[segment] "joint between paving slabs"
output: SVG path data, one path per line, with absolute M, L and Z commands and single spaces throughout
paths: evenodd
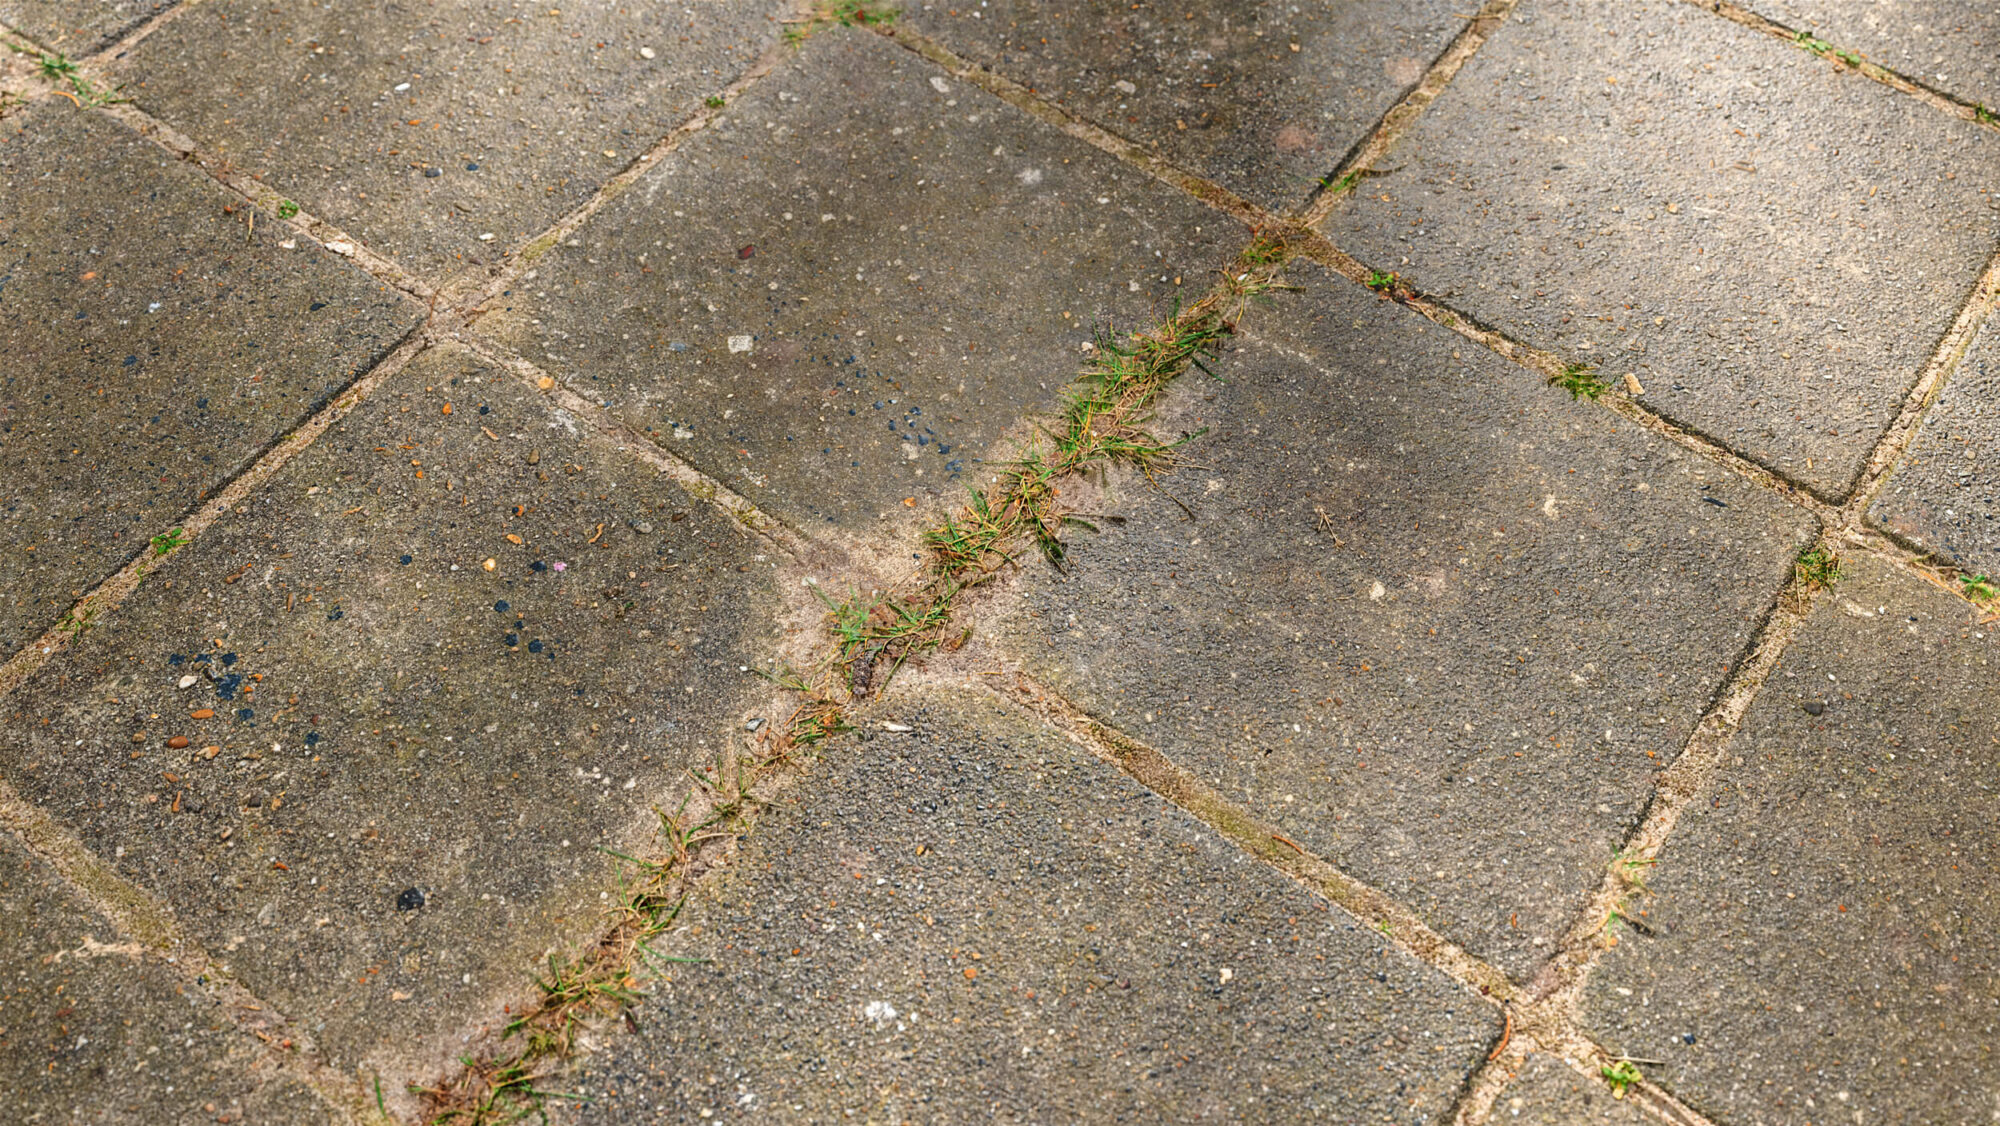
M 1963 99 L 1935 88 L 1922 81 L 1867 60 L 1863 53 L 1820 39 L 1809 32 L 1784 25 L 1727 0 L 1681 0 L 1691 6 L 1778 39 L 1809 54 L 1828 60 L 1836 69 L 1855 72 L 1952 115 L 2000 131 L 2000 110 Z
M 1038 716 L 1072 740 L 1161 797 L 1184 810 L 1247 853 L 1297 880 L 1317 895 L 1347 911 L 1398 948 L 1442 972 L 1474 994 L 1498 1006 L 1517 998 L 1520 988 L 1501 971 L 1436 933 L 1415 911 L 1298 844 L 1206 784 L 1153 747 L 1094 716 L 1053 689 L 1018 671 L 975 686 L 995 693 Z
M 1833 529 L 1823 524 L 1820 536 L 1797 564 L 1679 753 L 1656 777 L 1651 796 L 1638 824 L 1614 853 L 1604 877 L 1557 944 L 1557 948 L 1511 1008 L 1513 1038 L 1494 1053 L 1470 1082 L 1453 1120 L 1465 1126 L 1483 1123 L 1532 1050 L 1573 1057 L 1598 1049 L 1580 1029 L 1577 1015 L 1584 989 L 1604 954 L 1618 944 L 1618 929 L 1642 929 L 1648 877 L 1686 809 L 1721 774 L 1742 719 L 1813 610 L 1813 604 L 1838 582 L 1837 557 L 1833 556 Z M 1669 1121 L 1696 1122 L 1700 1118 L 1660 1091 L 1647 1098 L 1676 1109 Z M 1596 1055 L 1600 1068 L 1614 1064 L 1620 1057 Z M 1628 1085 L 1627 1081 L 1599 1074 L 1614 1089 Z M 1623 1072 L 1632 1084 L 1644 1077 L 1642 1072 Z
M 71 891 L 127 941 L 99 953 L 153 961 L 167 968 L 186 985 L 208 997 L 233 1027 L 261 1042 L 260 1056 L 305 1085 L 335 1114 L 351 1119 L 350 1105 L 358 1105 L 359 1091 L 350 1080 L 327 1067 L 310 1037 L 274 1006 L 253 993 L 180 930 L 169 907 L 145 889 L 126 880 L 45 811 L 21 798 L 11 785 L 0 778 L 0 824 L 28 851 L 50 865 Z M 82 940 L 87 951 L 94 939 L 87 935 Z
M 705 472 L 661 448 L 655 441 L 623 424 L 598 403 L 590 401 L 525 358 L 482 336 L 471 333 L 455 342 L 514 375 L 563 410 L 586 419 L 601 434 L 615 442 L 620 450 L 649 464 L 682 486 L 690 495 L 713 506 L 739 528 L 759 536 L 796 562 L 837 550 L 780 520 Z
M 92 63 L 106 59 L 116 59 L 122 57 L 165 24 L 177 18 L 188 10 L 201 5 L 205 0 L 175 0 L 159 11 L 143 20 L 112 41 L 82 57 L 79 62 Z
M 1182 168 L 1140 144 L 1075 115 L 1026 86 L 962 56 L 941 43 L 908 29 L 885 22 L 869 24 L 876 33 L 934 64 L 952 76 L 969 83 L 1134 168 L 1253 229 L 1274 230 L 1287 225 L 1283 219 L 1222 186 Z
M 484 306 L 520 280 L 523 273 L 639 180 L 658 161 L 674 152 L 690 137 L 703 130 L 754 85 L 769 74 L 796 48 L 784 35 L 760 53 L 744 71 L 719 90 L 704 97 L 689 116 L 660 137 L 594 191 L 589 198 L 541 232 L 508 252 L 502 265 L 485 272 L 470 266 L 440 285 L 450 301 L 463 310 L 465 324 L 473 323 L 486 311 Z M 792 23 L 810 14 L 810 0 L 793 0 L 782 23 Z
M 1512 13 L 1520 0 L 1487 0 L 1408 92 L 1391 107 L 1373 130 L 1358 141 L 1328 175 L 1322 178 L 1300 208 L 1296 220 L 1315 231 L 1342 199 L 1351 194 L 1362 178 L 1377 173 L 1376 165 L 1417 122 L 1431 103 L 1444 92 L 1459 71 Z

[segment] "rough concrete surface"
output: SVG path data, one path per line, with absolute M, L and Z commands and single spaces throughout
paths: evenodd
M 1631 371 L 1645 390 L 1639 401 L 1832 498 L 1848 486 L 1973 287 L 2000 234 L 2000 204 L 1982 172 L 2000 160 L 2000 133 L 1955 118 L 1811 55 L 1684 3 L 1600 4 L 1529 0 L 1489 42 L 1325 230 L 1347 249 L 1483 322 L 1619 379 Z
M 1743 722 L 1729 769 L 1694 803 L 1665 851 L 1641 909 L 1652 936 L 1626 930 L 1593 981 L 1584 1011 L 1587 1028 L 1613 1050 L 1663 1062 L 1645 1070 L 1686 1102 L 1726 1122 L 1982 1122 L 2000 1102 L 1994 1055 L 2000 1036 L 1999 913 L 1988 887 L 2000 849 L 2000 769 L 1993 754 L 2000 718 L 1993 699 L 1994 637 L 1963 602 L 1869 559 L 1855 558 L 1844 581 L 1824 597 Z
M 1989 101 L 1994 0 L 1748 0 L 1827 39 L 1786 42 L 1707 2 L 1280 0 L 707 0 L 671 5 L 180 0 L 0 0 L 0 1107 L 4 1122 L 441 1126 L 780 1121 L 1683 1122 L 1729 1125 L 1987 1121 L 1995 1085 L 1993 646 L 1992 330 L 2000 129 L 1944 97 Z M 1851 46 L 1932 86 L 1912 93 L 1839 61 Z M 1624 1056 L 1650 1081 L 1622 1101 L 1590 1061 Z M 1316 237 L 1244 217 L 1313 204 Z M 1129 465 L 1136 427 L 1174 445 L 1174 457 Z M 1365 155 L 1349 195 L 1320 195 L 1320 179 Z M 1031 541 L 1054 527 L 1069 543 L 1059 569 Z M 751 800 L 709 782 L 747 770 Z
M 165 561 L 139 592 L 11 696 L 0 767 L 21 793 L 52 811 L 131 880 L 176 903 L 193 938 L 318 1037 L 330 1063 L 342 1071 L 493 1014 L 545 948 L 593 935 L 611 878 L 599 846 L 625 847 L 689 766 L 708 761 L 725 730 L 741 726 L 749 661 L 768 648 L 771 563 L 758 542 L 497 370 L 451 348 L 427 351 L 215 529 Z
M 25 1124 L 87 1123 L 141 1126 L 191 1126 L 196 1123 L 284 1122 L 310 1126 L 334 1121 L 315 1094 L 274 1071 L 262 1045 L 231 1024 L 218 1005 L 157 952 L 128 941 L 71 890 L 47 863 L 29 853 L 11 836 L 0 837 L 0 1082 L 6 1090 L 7 1121 Z
M 582 1123 L 662 1123 L 742 1116 L 792 1121 L 1143 1120 L 1296 1121 L 1322 1115 L 1350 1121 L 1428 1122 L 1438 1118 L 1499 1030 L 1496 1012 L 1473 994 L 1389 946 L 1362 924 L 1253 861 L 1188 816 L 1025 715 L 978 694 L 928 693 L 906 697 L 891 714 L 910 732 L 880 732 L 829 753 L 810 785 L 770 813 L 733 873 L 659 946 L 682 959 L 636 1012 L 637 1034 L 620 1034 L 584 1070 Z
M 1116 134 L 1141 142 L 1177 164 L 1275 211 L 1301 204 L 1416 82 L 1461 28 L 1474 6 L 1444 0 L 1286 3 L 1246 0 L 1163 7 L 1108 0 L 1002 0 L 984 5 L 907 4 L 903 22 Z
M 423 316 L 419 307 L 311 243 L 291 251 L 278 246 L 285 230 L 267 214 L 262 229 L 248 229 L 250 210 L 127 129 L 58 98 L 47 98 L 0 121 L 0 478 L 0 659 L 45 630 L 76 600 L 312 412 L 393 347 Z
M 1178 297 L 1198 295 L 1247 236 L 1241 226 L 869 33 L 838 29 L 815 36 L 785 65 L 585 226 L 479 322 L 657 441 L 772 512 L 808 527 L 832 521 L 856 529 L 912 501 L 957 503 L 1006 428 L 1055 403 L 1099 328 L 1146 324 Z
M 1871 519 L 1884 529 L 1975 574 L 2000 575 L 2000 468 L 1995 464 L 2000 455 L 2000 330 L 1990 325 L 1979 335 L 1929 412 L 1906 453 L 1879 490 L 1869 509 Z
M 1835 48 L 1855 51 L 1863 58 L 1896 71 L 1924 85 L 1978 104 L 2000 107 L 2000 4 L 1987 0 L 1754 0 L 1745 6 L 1790 28 L 1807 32 Z
M 191 7 L 142 43 L 116 70 L 126 96 L 202 141 L 205 146 L 422 275 L 468 265 L 485 267 L 569 211 L 742 72 L 779 35 L 776 0 L 709 0 L 681 6 L 554 5 L 457 0 L 425 5 L 354 5 L 326 0 L 274 6 L 255 0 L 216 0 Z
M 999 626 L 1004 650 L 1104 720 L 1136 735 L 1300 841 L 1413 906 L 1474 952 L 1525 978 L 1544 956 L 1645 806 L 1654 773 L 1672 759 L 1770 604 L 1813 522 L 1708 463 L 1560 392 L 1404 308 L 1310 266 L 1289 271 L 1305 292 L 1279 297 L 1226 359 L 1225 380 L 1193 383 L 1164 433 L 1207 431 L 1185 453 L 1197 467 L 1116 488 L 1097 508 L 1126 519 L 1097 536 L 1076 532 L 1068 577 L 1030 563 L 1022 610 Z

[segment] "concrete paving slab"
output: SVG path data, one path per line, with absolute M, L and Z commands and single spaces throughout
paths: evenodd
M 1542 0 L 1523 4 L 1467 67 L 1326 229 L 1343 247 L 1488 324 L 1618 378 L 1635 373 L 1645 405 L 1833 498 L 1845 492 L 1972 288 L 2000 233 L 2000 211 L 1981 171 L 2000 161 L 2000 135 L 1692 6 L 1659 2 L 1612 5 Z
M 0 121 L 0 492 L 5 564 L 0 566 L 0 660 L 51 627 L 80 594 L 116 570 L 204 496 L 253 461 L 274 439 L 330 400 L 421 320 L 420 308 L 316 247 L 285 251 L 274 219 L 250 234 L 244 207 L 121 126 L 51 97 Z
M 1990 324 L 1978 336 L 1939 397 L 1926 414 L 1919 431 L 1870 506 L 1869 517 L 1876 524 L 1921 547 L 1939 553 L 1971 572 L 2000 576 L 2000 468 L 1995 463 L 2000 447 L 2000 331 Z
M 750 658 L 771 649 L 772 561 L 724 517 L 467 352 L 430 350 L 282 470 L 267 487 L 162 565 L 126 603 L 9 698 L 0 771 L 127 877 L 171 902 L 194 939 L 316 1035 L 335 1068 L 380 1067 L 392 1082 L 404 1052 L 498 1014 L 548 947 L 594 934 L 610 874 L 598 848 L 651 839 L 648 810 L 741 724 Z
M 2000 849 L 2000 769 L 1992 752 L 2000 720 L 1993 693 L 1995 638 L 1961 600 L 1864 557 L 1848 561 L 1848 578 L 1820 602 L 1745 718 L 1729 766 L 1684 816 L 1649 881 L 1655 893 L 1637 906 L 1653 935 L 1625 931 L 1592 980 L 1582 1011 L 1586 1027 L 1611 1050 L 1665 1062 L 1645 1069 L 1661 1085 L 1715 1120 L 1767 1122 L 1972 1122 L 1990 1117 L 2000 1095 L 1995 1073 L 2000 912 L 1988 890 Z
M 1469 6 L 1446 0 L 1282 3 L 1240 0 L 1167 8 L 1103 0 L 998 0 L 980 5 L 909 4 L 902 21 L 1103 128 L 1148 146 L 1175 163 L 1268 208 L 1282 211 L 1299 205 L 1418 80 L 1464 25 Z
M 551 226 L 738 76 L 779 34 L 780 0 L 710 0 L 683 6 L 499 5 L 460 0 L 419 6 L 306 3 L 275 6 L 250 0 L 222 0 L 192 8 L 145 40 L 116 71 L 129 97 L 240 167 L 267 174 L 267 182 L 420 275 L 497 262 L 505 251 Z
M 905 697 L 895 718 L 914 730 L 833 744 L 812 777 L 767 815 L 728 877 L 683 914 L 687 927 L 660 940 L 662 951 L 707 962 L 677 965 L 635 1012 L 637 1034 L 614 1032 L 605 1050 L 587 1060 L 576 1089 L 590 1100 L 576 1117 L 586 1123 L 666 1123 L 748 1115 L 788 1121 L 1141 1120 L 1296 1121 L 1322 1114 L 1355 1121 L 1430 1122 L 1441 1117 L 1500 1029 L 1493 1008 L 1025 715 L 977 695 L 930 691 Z
M 32 37 L 39 45 L 70 57 L 75 57 L 100 48 L 154 15 L 172 6 L 174 0 L 0 0 L 0 23 Z
M 597 216 L 477 323 L 770 512 L 803 525 L 872 526 L 876 517 L 941 498 L 953 505 L 1003 432 L 1055 398 L 1075 373 L 1097 326 L 1140 327 L 1200 294 L 1248 237 L 1241 226 L 864 30 L 822 30 L 792 58 Z
M 1977 103 L 2000 107 L 2000 5 L 1988 0 L 1753 0 L 1747 7 L 1794 30 L 1806 31 L 1838 48 L 1857 51 L 1865 58 L 1929 86 Z
M 1310 265 L 1297 264 L 1289 278 L 1306 289 L 1246 318 L 1240 345 L 1222 360 L 1223 382 L 1191 379 L 1175 390 L 1161 434 L 1207 430 L 1157 492 L 1131 481 L 1091 505 L 1127 522 L 1073 537 L 1070 574 L 1030 564 L 1019 610 L 991 627 L 1002 650 L 1100 718 L 1137 736 L 1298 841 L 1417 910 L 1448 936 L 1524 981 L 1548 953 L 1649 798 L 1653 775 L 1676 754 L 1772 602 L 1813 526 L 1807 515 L 1601 409 L 1580 403 L 1420 316 Z
M 1498 1099 L 1488 1121 L 1509 1126 L 1582 1126 L 1589 1123 L 1605 1126 L 1650 1126 L 1654 1121 L 1629 1100 L 1614 1097 L 1609 1085 L 1580 1073 L 1563 1060 L 1536 1052 L 1528 1060 L 1509 1088 Z
M 48 864 L 26 851 L 12 835 L 0 834 L 0 1083 L 7 1093 L 8 1121 L 27 1124 L 83 1123 L 155 1126 L 227 1123 L 296 1123 L 307 1126 L 334 1121 L 319 1099 L 301 1085 L 275 1073 L 260 1044 L 231 1024 L 210 998 L 191 986 L 156 954 L 126 940 L 72 891 Z

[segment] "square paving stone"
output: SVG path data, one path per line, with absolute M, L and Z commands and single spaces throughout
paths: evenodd
M 40 46 L 74 57 L 103 46 L 146 19 L 172 6 L 173 0 L 0 0 L 0 23 L 32 37 Z
M 317 247 L 288 251 L 276 245 L 282 227 L 270 218 L 247 238 L 245 207 L 119 124 L 50 97 L 0 123 L 0 481 L 0 659 L 51 626 L 76 597 L 118 568 L 196 503 L 350 383 L 422 319 L 419 307 Z
M 1883 65 L 1930 87 L 1988 106 L 2000 106 L 2000 3 L 1989 0 L 1753 0 L 1747 6 L 1777 22 L 1827 41 L 1833 48 L 1857 51 L 1866 60 Z
M 794 57 L 597 215 L 478 323 L 775 515 L 797 522 L 856 524 L 937 493 L 958 504 L 961 476 L 975 468 L 1007 427 L 1056 402 L 1098 327 L 1142 328 L 1204 290 L 1248 237 L 1243 227 L 866 31 L 836 29 L 815 34 Z
M 748 1114 L 790 1121 L 875 1120 L 1296 1121 L 1314 1116 L 1414 1123 L 1439 1120 L 1500 1029 L 1493 1008 L 1026 715 L 972 693 L 931 691 L 904 698 L 898 721 L 914 730 L 835 744 L 812 775 L 765 817 L 730 873 L 684 912 L 685 928 L 660 940 L 661 950 L 702 964 L 669 963 L 636 1013 L 637 1028 L 588 1060 L 576 1089 L 591 1100 L 577 1116 L 584 1123 L 654 1123 Z
M 190 933 L 252 988 L 313 1030 L 337 1069 L 410 1047 L 497 1013 L 547 947 L 593 935 L 611 878 L 598 845 L 627 848 L 686 767 L 708 759 L 739 715 L 751 655 L 770 650 L 771 563 L 730 522 L 514 381 L 457 350 L 431 350 L 298 456 L 263 491 L 162 564 L 133 597 L 9 698 L 0 767 L 25 796 L 74 828 L 92 849 L 172 904 Z
M 1928 550 L 1940 552 L 1971 572 L 2000 575 L 2000 446 L 2000 330 L 1990 324 L 1983 329 L 1923 421 L 1917 435 L 1870 506 L 1869 517 L 1880 526 Z
M 2000 1101 L 1996 1048 L 2000 1044 L 2000 912 L 1991 889 L 2000 854 L 2000 764 L 1995 639 L 1962 601 L 1866 558 L 1847 562 L 1847 578 L 1820 602 L 1744 719 L 1730 764 L 1684 816 L 1649 879 L 1653 894 L 1637 905 L 1653 935 L 1624 931 L 1589 985 L 1583 1013 L 1586 1028 L 1611 1050 L 1664 1063 L 1645 1070 L 1690 1106 L 1720 1120 L 1777 1123 L 1986 1121 Z
M 905 19 L 911 26 L 1116 134 L 1141 142 L 1183 167 L 1276 211 L 1300 205 L 1423 74 L 1464 25 L 1467 6 L 1445 0 L 1287 3 L 1245 0 L 1166 8 L 1103 0 L 998 0 L 981 5 L 910 4 Z
M 124 938 L 70 889 L 47 863 L 27 852 L 12 835 L 0 834 L 0 1081 L 7 1093 L 8 1122 L 38 1124 L 83 1122 L 159 1126 L 225 1121 L 315 1124 L 333 1120 L 317 1097 L 297 1082 L 273 1074 L 260 1044 L 230 1024 L 211 999 L 181 978 L 178 971 Z
M 1500 1096 L 1488 1121 L 1521 1126 L 1578 1126 L 1595 1123 L 1604 1126 L 1650 1126 L 1653 1121 L 1630 1100 L 1614 1098 L 1611 1088 L 1602 1081 L 1586 1077 L 1562 1060 L 1539 1053 L 1532 1055 L 1507 1091 Z
M 456 0 L 420 5 L 358 5 L 325 1 L 274 6 L 257 0 L 223 0 L 194 7 L 145 40 L 117 70 L 126 96 L 187 132 L 212 152 L 267 176 L 270 184 L 420 275 L 499 259 L 503 252 L 553 224 L 740 74 L 779 34 L 774 0 L 710 0 L 688 5 L 525 5 Z
M 1844 493 L 1971 290 L 2000 232 L 2000 215 L 1982 171 L 2000 161 L 2000 136 L 1688 4 L 1604 4 L 1542 0 L 1526 4 L 1491 38 L 1382 166 L 1327 223 L 1336 243 L 1485 323 L 1618 378 L 1630 371 L 1644 386 L 1641 403 L 1833 498 Z
M 1813 526 L 1807 515 L 1606 411 L 1570 398 L 1443 328 L 1314 266 L 1296 265 L 1290 277 L 1307 291 L 1250 314 L 1217 382 L 1192 380 L 1175 389 L 1161 434 L 1208 432 L 1185 448 L 1189 465 L 1150 489 L 1138 478 L 1091 504 L 1126 521 L 1073 537 L 1069 574 L 1030 564 L 1019 610 L 992 627 L 1004 651 L 1096 716 L 1139 737 L 1294 839 L 1418 910 L 1453 939 L 1523 980 L 1548 953 L 1649 798 L 1653 775 L 1675 756 L 1768 609 Z

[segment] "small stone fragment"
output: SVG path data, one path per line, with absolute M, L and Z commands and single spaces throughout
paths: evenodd
M 185 689 L 191 687 L 198 682 L 198 677 L 191 674 L 182 676 L 176 684 L 179 689 Z
M 190 714 L 190 718 L 195 719 L 205 719 L 213 717 L 214 713 L 213 709 L 209 708 L 194 709 Z
M 481 565 L 483 569 L 489 572 L 494 571 L 497 566 L 497 560 L 490 557 L 483 561 Z
M 406 889 L 397 896 L 395 906 L 398 911 L 407 911 L 419 909 L 425 905 L 425 897 L 421 890 L 415 887 L 411 887 Z
M 642 58 L 650 61 L 656 57 L 655 51 L 649 47 L 641 47 L 638 52 Z
M 175 749 L 182 749 L 187 747 L 190 743 L 189 737 L 182 735 L 178 735 L 170 738 L 167 742 L 167 747 Z
M 1629 395 L 1640 396 L 1645 393 L 1642 385 L 1633 373 L 1628 372 L 1623 378 L 1623 384 Z

